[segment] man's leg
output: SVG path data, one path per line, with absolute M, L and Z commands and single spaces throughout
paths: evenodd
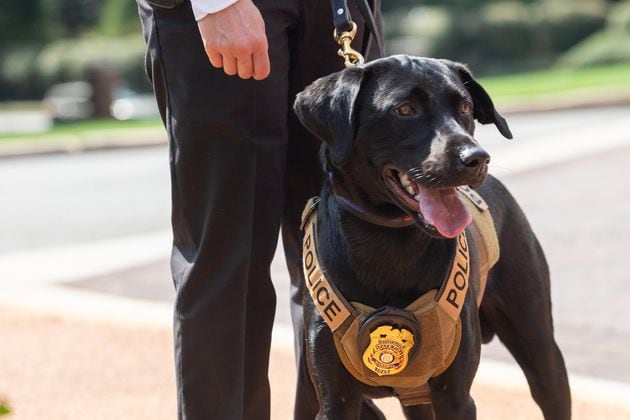
M 269 387 L 267 373 L 271 332 L 275 307 L 275 295 L 270 277 L 269 268 L 276 244 L 282 208 L 284 161 L 286 151 L 287 73 L 286 31 L 292 10 L 280 10 L 278 4 L 262 11 L 268 32 L 272 73 L 265 81 L 243 80 L 225 75 L 211 66 L 204 52 L 189 4 L 170 10 L 153 8 L 140 0 L 140 10 L 148 46 L 148 69 L 169 135 L 173 209 L 172 218 L 174 241 L 171 265 L 177 293 L 175 306 L 174 331 L 179 417 L 183 419 L 264 419 L 269 417 Z
M 321 141 L 316 138 L 301 125 L 291 109 L 289 115 L 289 140 L 287 158 L 287 171 L 285 179 L 286 190 L 282 232 L 284 249 L 291 280 L 291 312 L 294 330 L 298 375 L 294 416 L 296 420 L 309 420 L 314 418 L 319 408 L 316 394 L 308 372 L 303 346 L 304 340 L 304 330 L 302 310 L 302 291 L 303 285 L 302 262 L 302 237 L 299 227 L 301 213 L 308 198 L 318 195 L 322 184 L 323 174 L 319 156 Z M 313 81 L 318 78 L 343 69 L 343 60 L 336 53 L 337 47 L 333 39 L 332 11 L 328 2 L 312 1 L 303 1 L 302 5 L 299 38 L 293 40 L 294 45 L 290 69 L 291 85 L 290 92 L 291 96 L 290 107 L 296 94 Z M 379 411 L 370 404 L 365 404 L 361 415 L 362 420 L 382 418 Z M 353 19 L 362 27 L 359 11 L 355 7 L 354 2 L 350 1 L 349 5 Z M 360 51 L 363 42 L 361 29 L 359 34 L 352 46 Z M 371 48 L 367 58 L 375 58 L 375 49 Z M 376 8 L 380 9 L 380 1 L 376 0 Z M 380 23 L 380 13 L 376 17 Z

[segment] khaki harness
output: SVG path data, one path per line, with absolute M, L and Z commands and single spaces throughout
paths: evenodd
M 469 285 L 471 267 L 467 233 L 473 237 L 479 254 L 479 285 L 474 285 L 477 292 L 477 305 L 481 303 L 489 271 L 499 258 L 499 248 L 494 224 L 487 205 L 479 194 L 467 187 L 457 188 L 473 215 L 473 224 L 458 236 L 450 268 L 440 288 L 425 293 L 404 309 L 388 307 L 376 309 L 357 302 L 348 302 L 326 276 L 317 256 L 317 197 L 309 200 L 302 215 L 302 227 L 304 231 L 303 254 L 303 267 L 306 286 L 313 301 L 320 314 L 332 332 L 336 349 L 345 368 L 358 380 L 368 385 L 393 387 L 403 405 L 413 405 L 431 402 L 428 380 L 444 372 L 456 357 L 461 339 L 461 324 L 460 315 Z

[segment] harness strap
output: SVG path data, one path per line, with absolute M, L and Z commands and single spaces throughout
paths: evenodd
M 457 237 L 450 268 L 439 290 L 431 290 L 404 309 L 410 311 L 421 326 L 423 334 L 420 350 L 423 356 L 410 361 L 409 370 L 404 370 L 400 373 L 380 373 L 372 368 L 365 354 L 374 349 L 372 341 L 361 359 L 361 350 L 358 346 L 359 329 L 363 328 L 363 320 L 379 311 L 357 302 L 349 303 L 333 284 L 327 280 L 317 254 L 317 215 L 316 208 L 319 198 L 312 198 L 307 204 L 302 215 L 301 227 L 304 231 L 304 269 L 305 281 L 313 301 L 321 316 L 333 333 L 335 346 L 343 365 L 358 380 L 369 385 L 392 386 L 403 405 L 431 403 L 430 391 L 427 380 L 440 374 L 450 366 L 458 351 L 461 337 L 461 323 L 459 316 L 464 303 L 470 275 L 470 256 L 467 237 L 464 232 Z M 478 306 L 481 302 L 487 281 L 487 274 L 499 257 L 498 240 L 491 215 L 485 202 L 476 192 L 466 187 L 459 187 L 459 192 L 467 198 L 466 203 L 473 214 L 475 221 L 467 230 L 473 240 L 479 255 L 480 284 L 473 284 Z M 373 369 L 377 376 L 368 370 Z
M 358 315 L 357 309 L 349 303 L 334 285 L 327 278 L 320 263 L 317 248 L 317 215 L 316 208 L 320 198 L 315 197 L 310 199 L 305 207 L 302 216 L 301 226 L 304 232 L 303 247 L 303 268 L 306 284 L 311 297 L 322 317 L 333 333 L 343 336 L 347 328 Z M 455 248 L 451 261 L 450 268 L 435 298 L 438 305 L 454 320 L 458 319 L 464 303 L 469 284 L 470 270 L 470 255 L 466 233 L 462 232 L 456 239 Z M 423 300 L 423 295 L 408 306 L 413 307 Z M 345 328 L 339 328 L 345 324 Z
M 410 406 L 431 403 L 431 391 L 428 383 L 426 383 L 419 387 L 407 388 L 399 387 L 395 387 L 394 390 L 403 406 Z
M 357 316 L 357 312 L 331 282 L 329 282 L 320 264 L 317 249 L 317 233 L 316 206 L 320 199 L 316 197 L 309 200 L 302 215 L 302 227 L 304 231 L 303 250 L 303 267 L 306 286 L 313 301 L 318 311 L 328 326 L 334 334 L 343 334 L 349 325 Z M 340 329 L 345 323 L 345 328 Z
M 477 306 L 480 306 L 483 298 L 487 283 L 487 277 L 489 272 L 499 259 L 500 255 L 500 249 L 494 223 L 487 204 L 477 192 L 466 186 L 458 187 L 459 192 L 465 196 L 469 209 L 473 214 L 474 223 L 470 225 L 469 231 L 473 239 L 479 254 L 479 262 L 480 280 L 476 291 Z

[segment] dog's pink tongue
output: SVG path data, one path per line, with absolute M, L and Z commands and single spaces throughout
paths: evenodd
M 442 236 L 449 238 L 453 238 L 460 234 L 472 221 L 472 217 L 467 207 L 460 199 L 454 188 L 444 189 L 430 189 L 420 186 L 419 193 L 417 197 L 420 207 L 420 211 L 426 222 L 434 226 Z

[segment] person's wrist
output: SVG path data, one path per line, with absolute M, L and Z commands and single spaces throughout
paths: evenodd
M 239 0 L 191 0 L 192 9 L 196 21 L 198 22 L 207 16 L 207 15 L 217 13 L 231 6 Z

